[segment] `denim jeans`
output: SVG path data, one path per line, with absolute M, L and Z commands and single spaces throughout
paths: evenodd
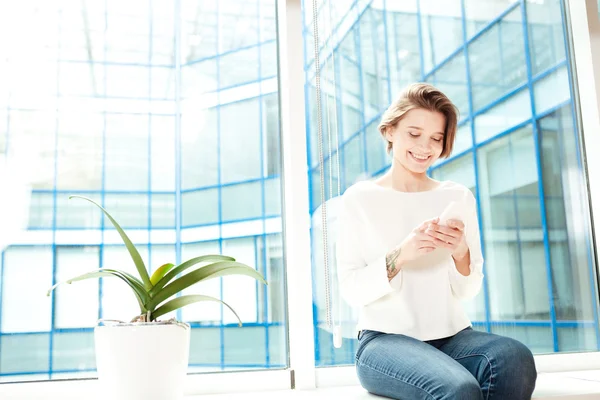
M 399 400 L 444 400 L 448 399 L 463 400 L 521 400 L 530 399 L 535 386 L 537 374 L 532 353 L 528 348 L 516 340 L 467 328 L 452 337 L 424 342 L 404 335 L 383 333 L 374 331 L 362 331 L 359 335 L 359 344 L 356 356 L 356 365 L 358 377 L 362 386 L 371 393 Z

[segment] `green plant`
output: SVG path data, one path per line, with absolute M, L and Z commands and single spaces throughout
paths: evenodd
M 150 276 L 138 251 L 126 234 L 113 217 L 101 206 L 89 198 L 73 195 L 68 199 L 79 198 L 89 201 L 95 205 L 106 215 L 121 237 L 133 261 L 140 276 L 141 280 L 126 272 L 113 269 L 104 268 L 89 272 L 56 284 L 48 290 L 47 296 L 59 285 L 88 279 L 104 277 L 115 277 L 120 279 L 131 288 L 138 302 L 140 309 L 140 314 L 131 321 L 144 322 L 150 322 L 167 313 L 178 309 L 187 305 L 203 301 L 214 301 L 222 303 L 235 314 L 241 327 L 241 320 L 231 306 L 216 298 L 203 295 L 184 295 L 173 298 L 183 290 L 199 282 L 228 275 L 245 275 L 267 284 L 262 275 L 254 269 L 244 264 L 236 262 L 234 258 L 222 255 L 202 255 L 186 261 L 177 266 L 170 263 L 161 266 Z M 195 269 L 184 275 L 178 276 L 183 272 L 202 263 L 211 263 Z

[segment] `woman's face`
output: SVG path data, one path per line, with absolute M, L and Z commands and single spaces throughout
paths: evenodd
M 386 133 L 387 140 L 392 143 L 393 155 L 394 161 L 398 163 L 408 170 L 414 173 L 425 173 L 428 169 L 441 155 L 443 148 L 445 127 L 446 123 L 444 115 L 440 112 L 436 112 L 423 109 L 413 109 L 404 114 L 403 118 L 398 122 L 396 126 L 388 129 Z

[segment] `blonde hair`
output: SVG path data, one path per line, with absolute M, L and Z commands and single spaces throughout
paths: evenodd
M 392 149 L 392 144 L 384 137 L 388 129 L 394 128 L 407 112 L 413 109 L 423 109 L 440 113 L 444 115 L 446 123 L 443 142 L 443 149 L 440 158 L 446 158 L 451 154 L 456 133 L 459 113 L 457 107 L 450 101 L 446 95 L 432 85 L 424 83 L 413 83 L 403 90 L 397 99 L 393 101 L 383 115 L 380 123 L 377 128 L 387 142 L 387 150 L 389 154 Z

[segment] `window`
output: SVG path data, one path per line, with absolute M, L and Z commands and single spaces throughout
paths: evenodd
M 517 338 L 538 353 L 598 351 L 597 297 L 590 241 L 590 226 L 579 143 L 579 133 L 575 129 L 570 84 L 572 78 L 565 62 L 563 25 L 560 2 L 486 2 L 464 1 L 464 16 L 459 2 L 449 2 L 442 11 L 436 1 L 402 2 L 372 2 L 364 13 L 352 14 L 355 19 L 334 49 L 333 56 L 342 60 L 336 68 L 339 75 L 334 99 L 343 104 L 338 110 L 343 122 L 337 129 L 340 156 L 342 192 L 358 180 L 377 176 L 386 171 L 391 159 L 385 155 L 385 144 L 376 128 L 389 101 L 384 94 L 395 96 L 406 84 L 423 79 L 439 87 L 460 109 L 461 117 L 453 155 L 447 160 L 441 160 L 429 171 L 435 179 L 458 181 L 471 189 L 477 199 L 483 241 L 485 282 L 479 295 L 465 305 L 475 328 Z M 345 305 L 336 293 L 335 261 L 330 256 L 331 304 L 335 321 L 341 324 L 344 341 L 341 349 L 333 348 L 332 329 L 326 322 L 325 280 L 323 260 L 313 256 L 316 343 L 315 358 L 317 366 L 352 364 L 354 360 L 356 311 Z M 314 68 L 310 61 L 306 64 L 308 79 L 309 136 L 311 141 L 312 246 L 314 255 L 322 251 L 320 178 L 317 157 Z M 338 197 L 329 198 L 330 177 L 326 174 L 324 180 L 330 231 L 334 231 Z M 386 54 L 378 52 L 384 46 L 374 47 L 369 39 L 375 34 L 387 37 Z M 377 100 L 381 103 L 372 104 L 376 114 L 362 114 L 365 106 Z M 329 47 L 323 46 L 322 62 L 326 64 L 331 56 Z M 356 85 L 362 79 L 362 86 L 371 90 L 361 92 Z M 379 81 L 379 85 L 367 84 L 371 78 Z M 356 117 L 350 120 L 348 110 L 354 110 Z M 335 27 L 338 19 L 328 22 Z
M 427 82 L 432 84 L 444 92 L 453 102 L 459 108 L 459 118 L 465 117 L 470 113 L 466 69 L 464 52 L 460 52 L 447 61 L 434 72 L 427 77 Z
M 21 241 L 0 253 L 0 381 L 95 377 L 93 328 L 99 318 L 130 320 L 137 314 L 136 300 L 120 281 L 105 279 L 61 287 L 50 298 L 44 295 L 54 282 L 104 266 L 113 266 L 136 274 L 132 261 L 108 220 L 84 202 L 67 199 L 71 193 L 87 196 L 103 204 L 135 241 L 149 269 L 206 253 L 228 253 L 271 277 L 267 289 L 245 278 L 217 280 L 197 289 L 231 303 L 246 325 L 238 329 L 231 314 L 215 303 L 189 306 L 175 316 L 192 324 L 190 371 L 205 371 L 286 367 L 287 363 L 287 337 L 281 227 L 281 168 L 274 0 L 228 2 L 180 0 L 181 12 L 178 16 L 173 2 L 102 3 L 53 1 L 40 3 L 28 1 L 0 12 L 9 19 L 20 22 L 9 27 L 15 37 L 24 38 L 17 47 L 0 44 L 1 67 L 13 77 L 9 85 L 0 79 L 0 159 L 6 155 L 31 162 L 34 180 L 28 227 Z M 176 30 L 181 30 L 181 41 L 174 46 Z M 249 337 L 255 346 L 247 347 Z
M 532 74 L 535 75 L 544 71 L 554 66 L 565 59 L 565 39 L 563 31 L 563 27 L 561 9 L 562 6 L 561 1 L 555 0 L 544 2 L 528 2 L 526 7 L 527 17 L 531 22 L 527 25 L 530 43 L 530 54 L 532 66 Z
M 478 110 L 511 91 L 527 80 L 526 61 L 523 33 L 523 22 L 521 16 L 521 9 L 517 7 L 483 33 L 475 40 L 468 45 L 468 49 L 472 88 L 472 99 L 474 112 Z
M 462 44 L 463 32 L 461 13 L 461 2 L 458 0 L 420 0 L 418 1 L 421 18 L 419 31 L 421 47 L 421 52 L 424 62 L 423 67 L 426 72 L 441 64 L 447 58 Z
M 563 10 L 573 6 L 562 1 L 426 0 L 394 1 L 342 0 L 318 2 L 322 114 L 317 116 L 312 5 L 304 0 L 302 10 L 269 0 L 85 1 L 25 0 L 0 9 L 0 53 L 0 158 L 18 160 L 31 175 L 33 188 L 26 231 L 0 253 L 0 382 L 96 377 L 92 329 L 99 318 L 130 319 L 137 311 L 131 293 L 117 281 L 103 279 L 60 288 L 50 299 L 44 295 L 54 281 L 82 270 L 114 265 L 136 274 L 117 233 L 97 210 L 67 197 L 72 193 L 94 198 L 111 210 L 134 239 L 151 271 L 167 262 L 179 261 L 204 253 L 228 253 L 262 271 L 270 285 L 260 286 L 244 280 L 215 280 L 186 291 L 208 294 L 231 302 L 245 322 L 243 328 L 234 327 L 232 315 L 217 303 L 184 308 L 173 316 L 192 324 L 189 373 L 255 369 L 244 377 L 256 387 L 255 376 L 264 377 L 270 388 L 290 387 L 290 366 L 298 388 L 314 384 L 312 356 L 319 367 L 353 364 L 356 350 L 355 312 L 343 303 L 332 283 L 332 311 L 343 330 L 343 347 L 335 348 L 326 315 L 321 188 L 326 194 L 330 240 L 335 237 L 338 195 L 356 182 L 383 174 L 391 164 L 377 127 L 382 113 L 403 86 L 416 81 L 429 81 L 450 95 L 462 113 L 453 155 L 430 168 L 433 178 L 454 180 L 467 186 L 477 197 L 486 261 L 486 281 L 480 294 L 465 306 L 476 328 L 515 337 L 526 343 L 536 354 L 599 351 L 598 300 L 587 188 L 595 182 L 594 158 L 583 159 L 581 135 L 597 130 L 587 117 L 581 130 L 575 95 L 591 89 L 573 86 L 574 68 L 565 50 L 567 27 Z M 324 134 L 324 180 L 319 176 L 318 119 Z M 209 375 L 189 377 L 193 382 L 220 382 L 240 375 Z M 335 281 L 334 239 L 329 242 L 330 278 Z M 577 52 L 577 74 L 589 81 L 583 62 Z M 307 173 L 309 186 L 289 178 Z M 306 231 L 304 211 L 310 213 L 310 232 Z M 279 42 L 278 30 L 286 30 L 286 42 Z M 278 68 L 287 66 L 284 79 L 279 81 Z M 289 62 L 303 56 L 304 66 Z M 314 338 L 314 346 L 298 341 Z M 293 197 L 282 199 L 282 188 Z

